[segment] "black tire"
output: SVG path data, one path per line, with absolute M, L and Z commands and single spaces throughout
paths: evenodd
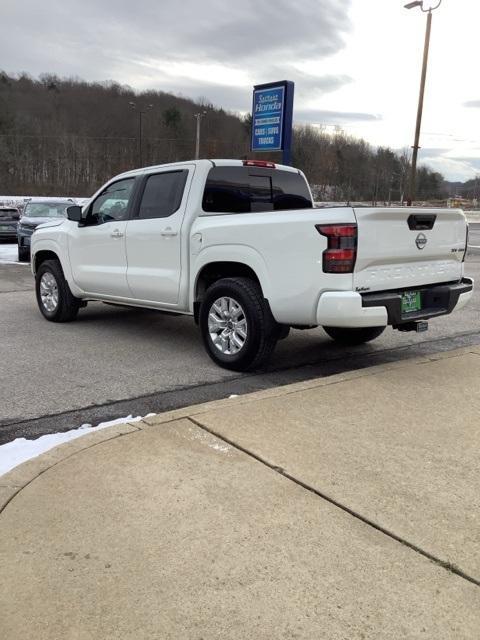
M 28 248 L 18 246 L 18 261 L 21 262 L 29 262 L 30 260 L 30 252 Z
M 199 323 L 203 341 L 208 354 L 214 362 L 224 368 L 237 371 L 244 371 L 256 369 L 266 362 L 274 350 L 278 337 L 277 325 L 263 297 L 260 286 L 254 281 L 248 278 L 240 277 L 220 279 L 208 288 L 200 308 Z M 240 322 L 246 321 L 246 336 L 243 345 L 237 353 L 223 353 L 214 343 L 209 330 L 209 316 L 215 302 L 223 297 L 231 298 L 235 302 L 240 305 L 243 311 Z
M 39 266 L 36 275 L 36 295 L 39 308 L 44 317 L 48 320 L 54 322 L 68 322 L 75 319 L 82 301 L 74 296 L 71 292 L 62 270 L 60 263 L 56 260 L 47 260 Z M 52 300 L 51 309 L 45 306 L 46 302 L 42 301 L 41 288 L 42 279 L 45 274 L 49 274 L 55 280 L 57 296 L 57 301 L 55 305 Z
M 359 345 L 374 340 L 382 334 L 386 327 L 383 326 L 379 327 L 353 328 L 333 327 L 324 326 L 323 329 L 333 340 L 348 345 Z
M 290 333 L 290 326 L 288 325 L 276 324 L 275 333 L 276 331 L 277 340 L 280 341 L 285 339 L 289 337 Z

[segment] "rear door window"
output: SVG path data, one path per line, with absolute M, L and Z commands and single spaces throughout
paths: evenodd
M 187 169 L 179 171 L 167 172 L 151 175 L 147 178 L 138 213 L 138 218 L 142 219 L 161 218 L 169 217 L 179 209 L 182 199 L 188 173 Z
M 210 170 L 204 192 L 202 205 L 205 212 L 216 213 L 243 213 L 298 209 L 310 209 L 313 205 L 305 179 L 298 173 L 267 168 L 239 166 L 235 167 L 215 167 Z

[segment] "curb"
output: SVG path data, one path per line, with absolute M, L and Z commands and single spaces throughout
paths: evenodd
M 85 450 L 116 438 L 182 419 L 201 415 L 227 406 L 231 407 L 232 403 L 245 404 L 288 395 L 304 391 L 328 386 L 364 377 L 379 375 L 383 372 L 463 356 L 469 354 L 480 355 L 480 347 L 467 347 L 429 356 L 413 358 L 397 362 L 379 365 L 359 370 L 292 384 L 255 392 L 234 398 L 227 398 L 158 414 L 132 423 L 128 422 L 111 426 L 96 432 L 82 436 L 70 442 L 64 443 L 22 464 L 0 477 L 0 514 L 19 492 L 44 473 L 73 456 Z
M 348 381 L 363 377 L 377 375 L 383 372 L 412 365 L 418 365 L 473 353 L 480 355 L 480 347 L 473 346 L 426 356 L 422 356 L 360 369 L 353 371 L 276 387 L 270 389 L 254 392 L 231 399 L 217 400 L 170 411 L 145 418 L 141 421 L 144 425 L 153 426 L 176 420 L 195 416 L 227 406 L 231 406 L 231 403 L 244 404 L 251 402 L 278 397 Z

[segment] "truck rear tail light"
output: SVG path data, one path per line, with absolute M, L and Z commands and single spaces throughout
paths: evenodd
M 316 225 L 317 231 L 328 239 L 327 249 L 323 253 L 323 271 L 326 273 L 353 273 L 355 264 L 357 252 L 357 224 L 343 224 L 341 225 Z
M 270 168 L 275 169 L 276 167 L 275 163 L 269 161 L 257 160 L 244 160 L 243 163 L 244 166 L 261 167 L 266 168 Z

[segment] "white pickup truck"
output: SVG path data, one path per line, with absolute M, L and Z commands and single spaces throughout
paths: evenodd
M 58 323 L 75 319 L 79 309 L 92 300 L 191 315 L 198 322 L 207 352 L 217 364 L 233 370 L 248 370 L 260 366 L 269 356 L 278 340 L 287 336 L 290 328 L 313 328 L 321 325 L 333 339 L 354 345 L 374 339 L 389 325 L 398 330 L 426 330 L 428 318 L 447 314 L 464 306 L 472 295 L 473 281 L 463 276 L 468 226 L 461 210 L 398 208 L 314 208 L 310 190 L 304 175 L 297 169 L 264 161 L 241 160 L 201 160 L 138 169 L 116 176 L 100 189 L 82 209 L 76 205 L 68 208 L 68 219 L 42 224 L 33 234 L 31 250 L 38 305 L 45 318 Z

